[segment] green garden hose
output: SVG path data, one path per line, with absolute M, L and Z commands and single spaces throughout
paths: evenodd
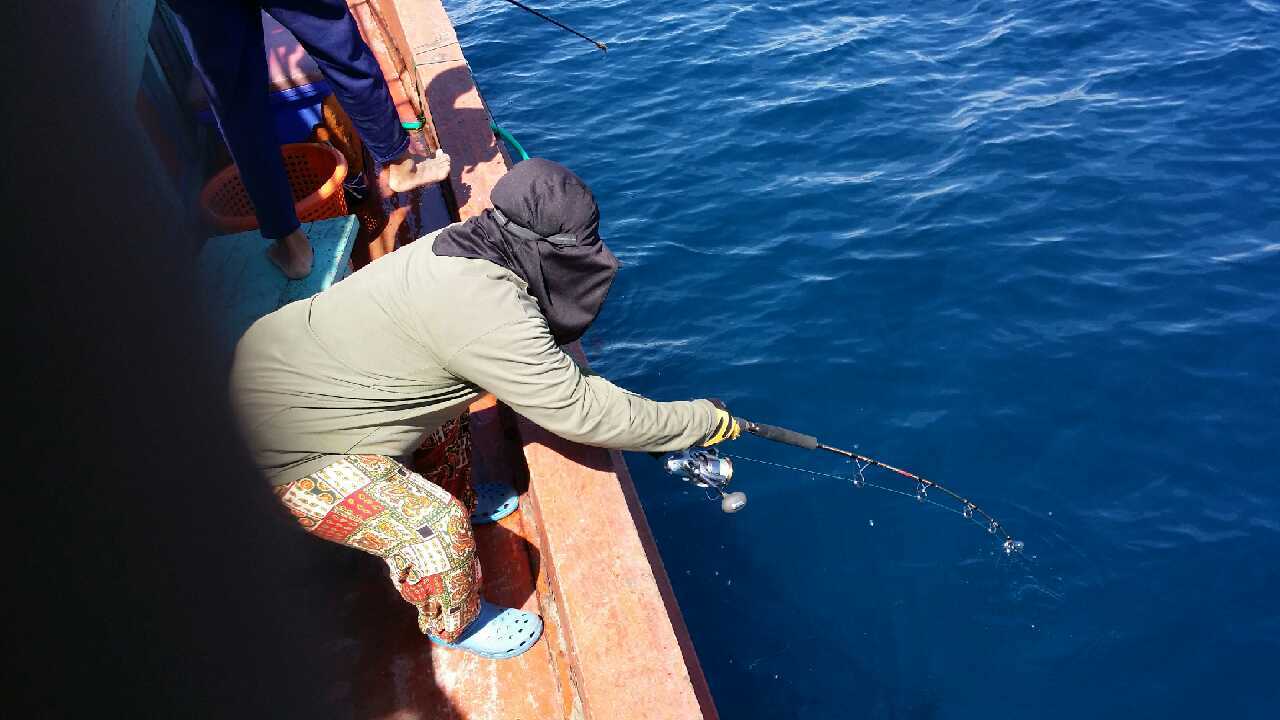
M 504 141 L 518 153 L 520 160 L 528 160 L 530 157 L 518 140 L 507 131 L 496 124 L 491 122 L 490 126 L 495 135 Z
M 491 122 L 490 127 L 496 136 L 508 144 L 517 152 L 520 160 L 528 160 L 530 157 L 518 140 L 507 131 L 496 124 Z M 402 122 L 402 127 L 407 130 L 420 130 L 425 124 L 421 121 L 413 122 Z

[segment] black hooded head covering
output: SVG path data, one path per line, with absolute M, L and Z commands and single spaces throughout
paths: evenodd
M 583 181 L 565 167 L 548 160 L 536 158 L 520 162 L 496 183 L 490 196 L 494 207 L 463 223 L 449 227 L 438 235 L 432 248 L 436 255 L 484 259 L 511 270 L 528 284 L 528 291 L 538 302 L 557 343 L 564 345 L 580 338 L 600 311 L 619 264 L 599 235 L 599 209 L 590 190 Z

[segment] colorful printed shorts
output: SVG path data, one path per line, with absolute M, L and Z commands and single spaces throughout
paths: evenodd
M 418 608 L 418 625 L 423 632 L 453 642 L 478 614 L 482 579 L 470 522 L 470 509 L 445 487 L 465 495 L 470 492 L 469 435 L 463 422 L 454 421 L 430 436 L 418 453 L 440 461 L 430 466 L 427 478 L 391 459 L 376 455 L 350 455 L 306 477 L 275 489 L 278 496 L 308 533 L 379 556 L 388 564 L 391 579 L 404 599 Z

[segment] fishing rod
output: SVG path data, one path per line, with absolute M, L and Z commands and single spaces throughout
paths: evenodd
M 516 0 L 503 0 L 514 6 L 556 26 L 570 33 L 590 42 L 602 51 L 607 53 L 608 49 L 606 45 L 578 31 L 558 20 L 552 17 L 526 5 Z
M 874 466 L 911 480 L 916 484 L 915 498 L 924 503 L 930 490 L 936 490 L 959 503 L 959 510 L 930 500 L 933 504 L 955 512 L 987 529 L 988 533 L 1001 535 L 1006 554 L 1022 551 L 1023 543 L 1014 539 L 997 519 L 969 499 L 932 480 L 864 455 L 822 443 L 815 437 L 788 429 L 737 418 L 739 425 L 749 433 L 767 440 L 808 450 L 826 451 L 853 461 L 856 469 L 852 482 L 855 487 L 871 486 L 906 495 L 903 491 L 868 483 L 863 471 Z M 717 449 L 695 447 L 663 458 L 664 469 L 702 488 L 718 491 L 721 501 L 721 509 L 727 513 L 735 513 L 746 505 L 746 494 L 740 491 L 726 492 L 727 487 L 733 476 L 733 464 L 730 458 L 719 455 Z M 836 476 L 739 456 L 743 459 L 815 475 Z

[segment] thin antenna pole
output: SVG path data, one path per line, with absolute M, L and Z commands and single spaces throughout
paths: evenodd
M 607 52 L 608 49 L 606 45 L 578 31 L 556 19 L 524 4 L 516 0 L 503 0 L 510 4 L 558 27 L 581 38 L 590 42 L 602 51 Z

